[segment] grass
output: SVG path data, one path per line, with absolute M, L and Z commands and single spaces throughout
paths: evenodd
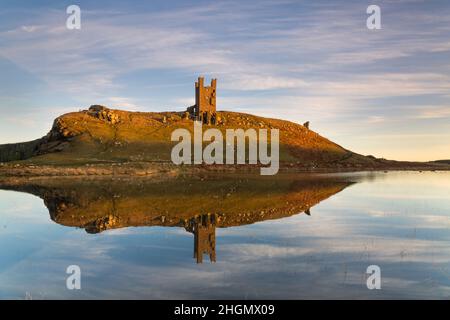
M 87 111 L 76 112 L 63 115 L 56 120 L 51 132 L 51 138 L 46 138 L 34 156 L 21 162 L 27 164 L 60 166 L 118 162 L 169 162 L 172 148 L 177 142 L 170 141 L 171 133 L 178 128 L 183 128 L 189 130 L 193 137 L 193 121 L 182 117 L 183 113 L 169 112 L 157 113 L 130 112 L 117 110 L 112 111 L 120 116 L 120 123 L 112 124 L 107 121 L 99 119 Z M 218 128 L 224 136 L 226 129 L 254 129 L 258 132 L 259 128 L 280 130 L 280 162 L 285 163 L 301 163 L 310 165 L 343 161 L 374 161 L 357 155 L 347 150 L 299 124 L 282 120 L 270 119 L 247 114 L 230 112 L 219 112 L 218 115 L 224 123 L 216 126 L 204 126 L 203 130 L 210 128 Z M 61 147 L 56 151 L 52 145 L 59 143 Z

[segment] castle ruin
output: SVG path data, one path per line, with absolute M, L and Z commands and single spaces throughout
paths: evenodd
M 195 84 L 195 105 L 187 109 L 193 119 L 200 121 L 204 124 L 216 124 L 217 115 L 216 114 L 216 91 L 217 79 L 211 79 L 211 86 L 204 86 L 204 78 L 200 76 Z

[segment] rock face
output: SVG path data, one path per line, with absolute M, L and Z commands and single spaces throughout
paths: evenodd
M 69 117 L 62 116 L 55 119 L 51 130 L 46 136 L 29 142 L 10 144 L 0 145 L 0 162 L 14 161 L 27 159 L 31 157 L 54 152 L 60 152 L 66 149 L 70 145 L 70 141 L 75 137 L 83 133 L 83 128 L 77 120 L 72 121 Z M 86 113 L 91 116 L 113 126 L 120 123 L 120 115 L 114 111 L 100 105 L 92 105 Z
M 120 117 L 118 114 L 104 106 L 98 105 L 93 105 L 89 108 L 88 112 L 92 115 L 101 120 L 109 123 L 113 125 L 119 123 L 120 121 Z
M 34 155 L 42 139 L 38 139 L 29 142 L 10 144 L 0 145 L 0 162 L 5 162 L 26 159 Z
M 48 134 L 42 138 L 27 142 L 11 144 L 0 145 L 0 162 L 5 162 L 23 160 L 36 156 L 49 153 L 62 151 L 69 146 L 70 138 L 74 137 L 80 134 L 80 130 L 74 130 L 73 126 L 61 117 L 54 120 L 52 128 Z

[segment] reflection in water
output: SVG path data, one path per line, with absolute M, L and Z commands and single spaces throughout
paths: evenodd
M 289 177 L 280 176 L 275 179 L 268 179 L 263 177 L 233 178 L 216 177 L 207 179 L 186 178 L 157 181 L 146 179 L 85 180 L 65 179 L 35 179 L 31 180 L 11 179 L 1 182 L 0 188 L 31 193 L 43 199 L 53 221 L 65 226 L 84 228 L 87 233 L 94 234 L 107 230 L 127 227 L 150 226 L 183 227 L 187 231 L 194 234 L 194 256 L 198 263 L 202 263 L 204 254 L 209 255 L 211 263 L 216 261 L 216 250 L 215 229 L 252 224 L 256 222 L 281 218 L 304 212 L 310 216 L 310 208 L 325 199 L 341 191 L 352 183 L 342 178 L 322 178 L 310 176 Z
M 186 230 L 194 234 L 194 258 L 196 258 L 198 263 L 202 263 L 204 254 L 208 254 L 211 262 L 216 262 L 216 243 L 215 239 L 216 219 L 216 215 L 201 215 L 190 219 L 188 227 L 186 227 Z
M 162 179 L 126 179 L 119 177 L 112 179 L 0 179 L 0 189 L 13 190 L 22 192 L 0 191 L 0 299 L 24 298 L 113 299 L 318 299 L 322 298 L 353 299 L 399 299 L 426 298 L 449 299 L 450 289 L 450 172 L 381 172 L 369 174 L 365 173 L 263 177 L 217 177 Z M 80 265 L 83 274 L 82 290 L 67 290 L 65 283 L 67 265 Z M 378 265 L 382 271 L 381 290 L 368 290 L 366 284 L 368 265 Z

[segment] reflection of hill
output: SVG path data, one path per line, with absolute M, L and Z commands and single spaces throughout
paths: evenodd
M 306 211 L 314 205 L 347 187 L 351 182 L 336 178 L 314 178 L 306 176 L 292 177 L 278 175 L 276 179 L 272 177 L 243 177 L 238 179 L 222 177 L 198 178 L 181 178 L 157 181 L 150 179 L 96 179 L 92 180 L 60 179 L 46 180 L 42 179 L 24 180 L 17 179 L 3 180 L 0 188 L 26 192 L 36 195 L 42 198 L 50 213 L 51 219 L 62 225 L 85 228 L 89 232 L 95 233 L 108 229 L 132 226 L 176 226 L 188 228 L 190 218 L 204 214 L 217 214 L 217 227 L 227 227 L 248 224 L 269 219 L 277 219 Z
M 182 178 L 163 180 L 127 178 L 81 180 L 72 178 L 46 179 L 31 179 L 12 178 L 0 181 L 0 189 L 14 190 L 30 193 L 42 198 L 49 211 L 51 219 L 61 225 L 84 228 L 88 233 L 98 233 L 106 230 L 134 226 L 169 226 L 183 227 L 194 235 L 194 256 L 200 264 L 204 254 L 208 254 L 211 261 L 216 261 L 215 238 L 215 228 L 228 227 L 249 224 L 270 219 L 276 219 L 293 215 L 302 212 L 309 214 L 310 208 L 325 199 L 341 191 L 352 183 L 343 179 L 334 177 L 288 176 L 279 175 L 275 177 L 242 177 L 238 179 L 226 177 L 191 178 Z

